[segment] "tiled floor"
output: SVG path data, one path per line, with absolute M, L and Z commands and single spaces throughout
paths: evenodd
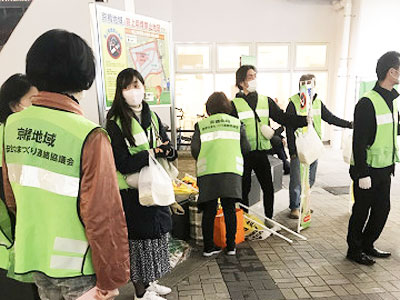
M 376 244 L 376 247 L 393 252 L 390 259 L 381 259 L 372 267 L 358 265 L 345 259 L 347 226 L 349 217 L 349 194 L 335 195 L 325 190 L 326 187 L 342 187 L 349 186 L 348 166 L 341 161 L 341 151 L 328 149 L 319 163 L 317 180 L 312 193 L 312 207 L 314 211 L 311 227 L 301 232 L 309 239 L 304 241 L 285 233 L 283 234 L 294 240 L 293 245 L 276 237 L 271 237 L 261 242 L 246 242 L 240 245 L 236 257 L 227 257 L 223 254 L 208 260 L 201 257 L 201 250 L 194 250 L 191 258 L 179 266 L 161 282 L 173 287 L 173 292 L 166 298 L 172 300 L 184 300 L 253 299 L 267 300 L 280 299 L 336 299 L 340 300 L 371 299 L 400 299 L 400 203 L 400 193 L 399 177 L 392 180 L 392 208 L 389 219 L 382 235 Z M 276 219 L 289 227 L 295 228 L 295 223 L 287 218 L 288 194 L 286 189 L 276 194 L 276 201 L 275 205 Z M 132 299 L 132 288 L 128 286 L 121 291 L 120 300 Z M 284 176 L 284 185 L 288 187 L 288 176 Z M 339 188 L 339 192 L 344 192 L 345 188 Z

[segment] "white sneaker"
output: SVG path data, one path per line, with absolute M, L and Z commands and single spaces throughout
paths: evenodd
M 156 293 L 152 291 L 146 291 L 146 293 L 142 296 L 144 297 L 140 298 L 135 297 L 134 300 L 162 300 L 166 300 L 165 298 L 161 297 Z
M 155 282 L 150 283 L 148 288 L 146 290 L 148 291 L 157 293 L 159 295 L 163 296 L 168 294 L 172 292 L 171 288 L 158 284 L 158 281 L 153 281 Z

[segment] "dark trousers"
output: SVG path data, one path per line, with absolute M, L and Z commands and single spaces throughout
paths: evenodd
M 242 202 L 244 205 L 249 206 L 249 201 L 248 197 L 251 187 L 251 173 L 253 169 L 262 189 L 263 193 L 264 215 L 269 218 L 272 218 L 273 214 L 274 198 L 274 193 L 270 162 L 266 151 L 261 151 L 255 150 L 244 156 L 244 171 L 242 185 L 242 194 L 243 192 Z
M 380 174 L 379 176 L 372 176 L 372 187 L 367 190 L 360 189 L 359 186 L 358 180 L 354 181 L 354 194 L 355 202 L 352 209 L 352 214 L 349 221 L 347 240 L 349 253 L 356 254 L 366 249 L 372 248 L 374 243 L 379 237 L 387 220 L 390 209 L 390 193 L 391 179 L 390 174 L 384 175 L 384 176 Z
M 217 199 L 211 200 L 201 204 L 201 208 L 203 212 L 202 221 L 202 229 L 204 245 L 204 249 L 207 250 L 212 249 L 214 246 L 213 235 L 214 237 L 214 222 L 217 210 Z M 236 199 L 228 198 L 221 198 L 221 203 L 223 210 L 225 222 L 226 230 L 226 240 L 227 248 L 232 249 L 235 247 L 235 238 L 237 225 L 235 205 Z

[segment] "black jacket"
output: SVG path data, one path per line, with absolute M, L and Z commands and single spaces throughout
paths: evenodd
M 138 197 L 138 189 L 127 189 L 120 191 L 126 218 L 128 230 L 128 236 L 130 240 L 138 240 L 159 238 L 161 235 L 171 231 L 172 227 L 170 212 L 169 207 L 163 207 L 153 206 L 147 207 L 140 205 Z M 144 167 L 149 165 L 149 155 L 148 151 L 142 151 L 134 155 L 130 155 L 129 151 L 121 131 L 117 124 L 112 120 L 107 120 L 106 129 L 110 137 L 116 166 L 117 170 L 123 174 L 128 174 L 138 172 Z M 151 122 L 151 118 L 150 109 L 147 103 L 143 103 L 141 119 L 141 124 L 143 128 L 148 128 Z M 163 142 L 169 141 L 165 129 L 157 115 L 160 131 L 160 135 Z M 177 153 L 171 145 L 171 154 L 167 159 L 172 160 L 177 159 Z
M 268 97 L 269 111 L 269 117 L 276 122 L 282 125 L 288 126 L 292 126 L 294 128 L 303 127 L 307 125 L 307 118 L 303 116 L 291 115 L 286 113 L 282 110 L 279 107 L 275 102 L 275 101 Z M 257 92 L 253 92 L 246 95 L 242 92 L 236 94 L 236 98 L 243 98 L 248 104 L 253 111 L 257 108 L 258 96 Z M 232 101 L 232 111 L 231 115 L 238 118 L 238 114 L 235 106 Z
M 346 128 L 352 128 L 352 122 L 341 119 L 332 114 L 327 108 L 321 101 L 321 119 L 329 124 L 335 125 L 339 127 Z M 297 155 L 297 151 L 295 141 L 295 130 L 297 129 L 287 126 L 286 129 L 287 133 L 287 137 L 289 152 L 290 155 Z M 290 100 L 286 110 L 287 114 L 295 115 L 297 114 L 295 106 L 293 102 Z M 315 93 L 313 101 L 318 97 Z
M 376 120 L 375 111 L 372 103 L 369 99 L 364 97 L 356 104 L 354 114 L 353 150 L 354 161 L 355 165 L 350 167 L 350 175 L 353 180 L 369 176 L 377 176 L 381 175 L 394 174 L 394 165 L 378 169 L 369 167 L 366 162 L 366 151 L 368 147 L 373 144 L 376 133 Z M 399 96 L 399 93 L 394 89 L 390 91 L 383 88 L 377 82 L 373 90 L 380 94 L 387 104 L 391 112 L 393 112 L 393 100 Z M 400 126 L 397 130 L 399 135 Z

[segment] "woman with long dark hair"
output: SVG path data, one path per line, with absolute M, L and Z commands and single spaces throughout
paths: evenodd
M 142 299 L 160 300 L 165 298 L 159 297 L 171 292 L 170 288 L 159 285 L 156 280 L 160 278 L 170 270 L 168 244 L 168 236 L 172 227 L 169 207 L 154 206 L 146 207 L 139 203 L 138 189 L 129 187 L 125 180 L 126 175 L 138 172 L 144 167 L 149 165 L 149 154 L 158 157 L 163 157 L 171 161 L 177 159 L 177 153 L 171 145 L 165 129 L 157 115 L 152 111 L 144 99 L 145 94 L 144 85 L 144 79 L 138 71 L 131 68 L 127 68 L 120 72 L 117 78 L 115 98 L 108 114 L 106 128 L 110 136 L 116 165 L 119 185 L 127 222 L 131 259 L 131 279 L 135 287 L 136 297 Z M 160 142 L 157 137 L 161 138 Z

